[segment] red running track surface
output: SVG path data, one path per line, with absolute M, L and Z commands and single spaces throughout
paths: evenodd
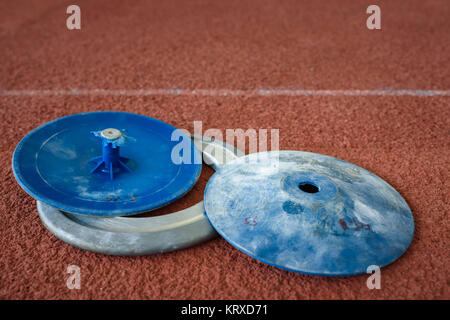
M 382 11 L 382 30 L 370 31 L 366 27 L 368 1 L 121 1 L 115 0 L 77 1 L 82 13 L 82 30 L 68 31 L 65 24 L 67 7 L 72 1 L 0 1 L 0 102 L 1 138 L 0 143 L 1 176 L 0 219 L 0 299 L 78 299 L 82 298 L 165 299 L 376 299 L 449 299 L 449 249 L 450 69 L 448 65 L 450 54 L 450 3 L 446 0 L 422 1 L 376 1 Z M 95 110 L 111 110 L 135 112 L 155 117 L 181 128 L 192 130 L 194 120 L 203 120 L 203 129 L 216 128 L 276 128 L 280 130 L 280 147 L 327 154 L 359 165 L 382 177 L 402 194 L 412 209 L 416 225 L 416 233 L 410 248 L 398 261 L 382 270 L 382 290 L 370 290 L 365 286 L 368 275 L 340 278 L 326 278 L 297 274 L 277 269 L 251 259 L 220 238 L 186 250 L 144 257 L 112 257 L 80 250 L 58 240 L 40 223 L 34 200 L 15 183 L 10 164 L 13 150 L 22 137 L 38 125 L 64 115 Z M 314 94 L 295 96 L 274 94 L 283 90 L 379 90 L 377 95 L 346 95 L 339 91 L 330 96 Z M 200 200 L 207 180 L 211 173 L 209 169 L 189 195 L 159 213 L 186 207 Z M 66 286 L 66 267 L 73 264 L 80 266 L 82 274 L 82 290 L 68 290 Z M 190 89 L 247 90 L 240 95 L 217 95 L 215 90 L 204 95 L 176 94 L 168 89 Z M 432 96 L 418 92 L 414 96 L 397 94 L 400 89 L 442 90 L 440 95 Z M 159 94 L 122 95 L 116 90 L 163 89 Z M 251 92 L 260 89 L 272 90 L 271 94 L 263 96 Z M 101 94 L 94 89 L 113 90 Z

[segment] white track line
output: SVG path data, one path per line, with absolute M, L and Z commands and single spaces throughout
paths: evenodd
M 89 95 L 94 96 L 150 96 L 161 95 L 184 96 L 450 96 L 450 90 L 430 90 L 398 89 L 355 90 L 317 90 L 261 88 L 254 90 L 237 90 L 215 89 L 197 89 L 193 90 L 185 89 L 153 89 L 131 90 L 86 89 L 56 90 L 0 90 L 0 96 L 85 96 Z

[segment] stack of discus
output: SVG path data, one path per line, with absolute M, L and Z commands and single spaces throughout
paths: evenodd
M 21 140 L 13 154 L 13 170 L 16 179 L 23 189 L 37 200 L 37 208 L 42 221 L 49 231 L 62 240 L 77 247 L 96 252 L 117 255 L 140 255 L 165 252 L 188 247 L 213 238 L 216 234 L 205 216 L 202 202 L 180 211 L 165 215 L 150 217 L 131 217 L 135 215 L 162 207 L 185 195 L 196 183 L 201 173 L 202 159 L 214 169 L 244 153 L 223 142 L 200 136 L 188 137 L 171 125 L 156 119 L 136 114 L 121 112 L 91 112 L 72 115 L 54 120 L 35 129 Z
M 408 248 L 414 233 L 414 221 L 408 205 L 396 190 L 380 178 L 364 169 L 347 162 L 323 155 L 297 151 L 276 151 L 255 153 L 245 156 L 243 152 L 224 142 L 201 136 L 188 136 L 167 123 L 141 115 L 121 112 L 92 112 L 73 115 L 55 120 L 39 127 L 23 138 L 14 152 L 13 169 L 16 179 L 23 189 L 36 199 L 39 215 L 46 228 L 60 239 L 77 247 L 101 253 L 119 255 L 140 255 L 165 252 L 188 247 L 213 238 L 217 232 L 239 250 L 260 261 L 290 271 L 322 276 L 343 276 L 365 273 L 371 266 L 383 267 L 398 259 Z M 131 216 L 164 206 L 183 196 L 193 187 L 201 174 L 202 160 L 216 171 L 206 187 L 203 201 L 187 209 L 166 215 L 135 218 Z

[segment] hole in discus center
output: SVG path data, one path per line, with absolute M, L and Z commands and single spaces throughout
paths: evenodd
M 316 185 L 310 182 L 303 182 L 298 185 L 300 186 L 298 186 L 301 191 L 308 193 L 315 193 L 319 192 L 319 187 Z

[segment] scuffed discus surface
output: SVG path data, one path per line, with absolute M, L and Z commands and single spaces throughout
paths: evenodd
M 316 275 L 341 276 L 365 273 L 370 265 L 383 267 L 399 258 L 408 248 L 414 233 L 414 222 L 412 214 L 406 202 L 396 190 L 380 178 L 364 169 L 350 163 L 324 155 L 295 151 L 273 151 L 251 154 L 233 161 L 214 174 L 206 186 L 204 202 L 206 213 L 213 227 L 228 241 L 237 248 L 255 259 L 286 270 Z

